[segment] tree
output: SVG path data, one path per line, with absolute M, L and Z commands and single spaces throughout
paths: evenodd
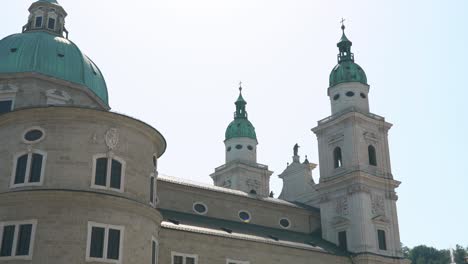
M 412 264 L 449 264 L 450 262 L 450 254 L 449 250 L 438 250 L 432 247 L 428 247 L 424 245 L 423 245 L 413 248 L 409 253 L 409 259 L 411 260 Z
M 466 249 L 461 246 L 457 244 L 455 249 L 453 253 L 454 253 L 454 257 L 455 263 L 459 264 L 463 264 L 465 263 L 464 258 L 468 256 L 468 246 Z

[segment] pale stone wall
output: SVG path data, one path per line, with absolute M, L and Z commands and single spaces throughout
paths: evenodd
M 242 160 L 255 163 L 257 162 L 257 141 L 250 138 L 243 137 L 241 138 L 233 138 L 225 141 L 226 163 L 236 160 Z M 237 144 L 243 147 L 240 149 L 236 148 Z M 252 150 L 248 149 L 249 146 L 251 146 Z
M 368 101 L 369 86 L 358 82 L 349 82 L 347 83 L 341 83 L 334 86 L 328 88 L 328 93 L 330 100 L 332 112 L 332 115 L 340 112 L 350 108 L 354 108 L 358 110 L 362 111 L 366 113 L 369 112 L 369 99 Z M 349 91 L 355 94 L 351 96 L 346 95 Z M 339 97 L 336 101 L 335 99 L 338 94 Z M 361 97 L 361 93 L 363 94 L 365 98 Z
M 252 264 L 260 263 L 277 264 L 293 263 L 296 264 L 308 264 L 312 263 L 317 264 L 345 264 L 351 263 L 348 257 L 342 257 L 316 251 L 263 243 L 199 234 L 162 228 L 160 234 L 160 264 L 171 264 L 171 252 L 175 251 L 181 253 L 194 254 L 198 255 L 198 263 L 203 264 L 225 264 L 227 258 L 237 260 L 248 261 Z
M 147 205 L 136 201 L 97 193 L 76 191 L 32 190 L 20 192 L 0 193 L 0 221 L 37 220 L 32 260 L 22 260 L 0 261 L 6 264 L 24 264 L 28 263 L 37 264 L 73 264 L 94 263 L 96 262 L 85 262 L 88 231 L 88 221 L 106 224 L 124 226 L 123 241 L 122 263 L 130 264 L 151 263 L 151 236 L 158 237 L 159 227 L 161 217 L 157 210 Z
M 0 115 L 0 137 L 3 141 L 0 145 L 0 221 L 38 220 L 32 261 L 2 261 L 2 263 L 36 263 L 40 264 L 85 263 L 85 256 L 88 221 L 125 227 L 123 235 L 123 263 L 150 263 L 151 253 L 151 236 L 157 238 L 162 215 L 150 204 L 150 174 L 157 172 L 152 160 L 154 155 L 157 159 L 165 150 L 165 140 L 158 131 L 143 122 L 119 114 L 87 108 L 57 107 L 29 108 Z M 120 158 L 125 163 L 123 192 L 92 188 L 93 158 L 94 154 L 105 154 Z M 43 183 L 38 186 L 18 187 L 10 185 L 14 172 L 14 158 L 17 153 L 39 150 L 45 153 Z M 33 127 L 40 127 L 46 135 L 40 142 L 28 143 L 23 140 L 24 132 Z
M 65 101 L 65 105 L 72 106 L 90 107 L 104 110 L 108 108 L 108 107 L 99 102 L 98 97 L 89 89 L 83 86 L 65 81 L 56 79 L 35 73 L 28 73 L 6 74 L 0 74 L 0 88 L 7 84 L 17 89 L 14 99 L 14 109 L 31 107 L 46 106 L 48 105 L 48 100 L 47 92 L 53 90 L 65 93 L 69 95 L 70 99 Z
M 193 214 L 197 214 L 192 210 L 194 202 L 203 202 L 208 208 L 207 217 L 222 219 L 238 222 L 242 222 L 237 214 L 241 210 L 248 211 L 252 217 L 250 224 L 263 226 L 281 229 L 279 222 L 281 218 L 286 218 L 290 220 L 291 226 L 288 230 L 305 233 L 311 233 L 320 229 L 320 217 L 319 212 L 309 210 L 285 203 L 281 201 L 276 202 L 267 201 L 244 195 L 239 195 L 220 192 L 163 181 L 160 180 L 158 184 L 158 193 L 160 200 L 159 207 L 165 209 Z

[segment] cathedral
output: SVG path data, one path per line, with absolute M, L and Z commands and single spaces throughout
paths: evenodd
M 235 104 L 234 116 L 225 133 L 225 162 L 214 169 L 212 175 L 213 185 L 200 184 L 179 178 L 158 175 L 158 160 L 166 151 L 166 141 L 159 131 L 143 121 L 110 111 L 106 82 L 98 66 L 69 39 L 65 23 L 67 12 L 56 0 L 37 0 L 30 5 L 27 22 L 19 33 L 3 37 L 0 44 L 0 264 L 82 264 L 86 263 L 151 264 L 408 264 L 401 251 L 395 191 L 400 183 L 392 176 L 388 138 L 388 132 L 392 125 L 369 110 L 369 86 L 365 72 L 356 62 L 343 25 L 338 47 L 337 65 L 331 71 L 327 93 L 331 103 L 331 115 L 319 121 L 313 129 L 318 141 L 320 180 L 314 183 L 312 172 L 317 165 L 299 156 L 297 145 L 292 148 L 292 159 L 285 170 L 279 174 L 284 187 L 278 198 L 272 197 L 269 187 L 272 170 L 257 161 L 257 134 L 248 117 L 247 104 L 241 89 Z

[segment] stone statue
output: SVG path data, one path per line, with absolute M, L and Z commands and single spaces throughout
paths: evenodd
M 294 146 L 293 150 L 294 152 L 294 156 L 298 156 L 298 150 L 300 146 L 296 143 Z

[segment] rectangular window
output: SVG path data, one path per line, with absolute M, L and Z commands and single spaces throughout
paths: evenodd
M 49 18 L 48 23 L 48 28 L 52 30 L 55 30 L 55 19 L 51 18 Z
M 152 253 L 151 264 L 157 264 L 158 262 L 159 248 L 157 240 L 153 237 L 151 243 L 151 251 Z
M 1 114 L 5 113 L 10 112 L 12 111 L 13 101 L 11 100 L 3 100 L 1 101 L 0 102 L 0 114 Z
M 382 250 L 387 250 L 386 239 L 385 231 L 383 230 L 378 230 L 378 239 L 379 249 Z
M 116 190 L 123 191 L 123 184 L 124 170 L 125 164 L 116 158 L 112 159 L 102 156 L 106 155 L 97 155 L 99 156 L 94 158 L 94 163 L 93 182 L 92 187 L 104 189 L 111 189 Z
M 175 252 L 172 252 L 172 263 L 170 264 L 198 264 L 198 256 L 196 255 L 187 254 Z
M 340 231 L 338 234 L 338 244 L 339 248 L 346 251 L 348 250 L 347 245 L 347 236 L 346 231 Z
M 46 157 L 45 153 L 38 153 L 38 151 L 33 152 L 25 154 L 18 156 L 15 161 L 15 170 L 13 173 L 11 185 L 13 187 L 19 187 L 31 185 L 41 185 L 44 171 L 44 165 Z
M 89 262 L 98 261 L 102 261 L 115 263 L 119 263 L 122 261 L 121 256 L 123 238 L 124 226 L 116 226 L 91 222 L 88 222 L 88 234 L 87 253 L 86 260 Z
M 36 224 L 37 220 L 29 220 L 31 221 L 11 222 L 0 222 L 0 260 L 5 259 L 31 259 Z
M 150 191 L 150 198 L 149 196 L 150 203 L 151 205 L 156 206 L 156 198 L 157 200 L 156 193 L 156 178 L 154 173 L 153 173 L 151 174 L 150 175 L 150 181 L 149 185 Z
M 37 28 L 41 28 L 42 26 L 43 17 L 41 16 L 37 16 L 39 17 L 36 17 L 35 23 L 35 27 Z

